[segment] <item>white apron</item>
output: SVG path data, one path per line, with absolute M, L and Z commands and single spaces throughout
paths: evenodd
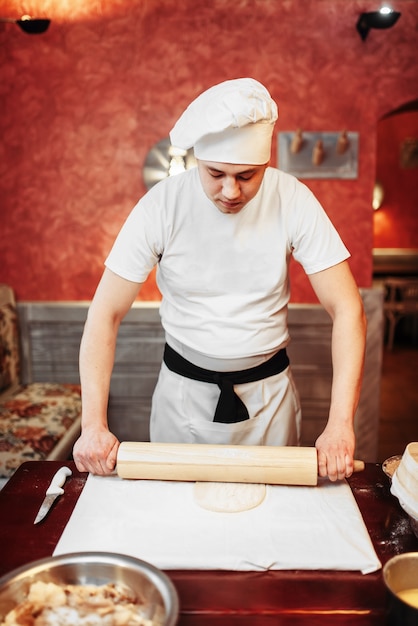
M 193 380 L 174 373 L 163 362 L 153 397 L 150 426 L 150 437 L 152 442 L 197 443 L 238 445 L 261 445 L 292 446 L 299 445 L 301 424 L 301 411 L 299 399 L 290 367 L 278 374 L 259 381 L 234 386 L 234 390 L 244 403 L 251 418 L 239 423 L 228 424 L 212 422 L 220 393 L 218 385 Z

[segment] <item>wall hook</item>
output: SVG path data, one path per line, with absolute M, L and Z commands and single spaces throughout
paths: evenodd
M 347 150 L 349 146 L 349 142 L 346 130 L 342 131 L 337 140 L 336 149 L 337 154 L 344 154 Z
M 315 165 L 320 165 L 324 159 L 325 155 L 324 147 L 323 145 L 323 141 L 319 139 L 315 144 L 313 149 L 312 156 L 312 163 Z
M 294 135 L 294 136 L 291 143 L 290 150 L 293 154 L 297 154 L 301 149 L 304 141 L 303 138 L 302 130 L 298 129 Z

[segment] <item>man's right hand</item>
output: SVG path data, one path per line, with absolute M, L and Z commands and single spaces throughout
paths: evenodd
M 116 465 L 117 453 L 120 443 L 116 437 L 107 428 L 84 428 L 80 437 L 75 443 L 73 451 L 73 456 L 77 469 L 82 472 L 88 472 L 98 475 L 110 475 L 114 470 Z

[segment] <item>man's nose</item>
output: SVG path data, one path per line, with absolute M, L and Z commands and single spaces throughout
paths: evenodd
M 223 188 L 223 194 L 225 198 L 230 199 L 234 199 L 240 196 L 240 188 L 238 182 L 235 177 L 226 177 L 224 181 Z

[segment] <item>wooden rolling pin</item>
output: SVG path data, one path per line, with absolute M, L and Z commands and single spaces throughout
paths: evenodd
M 317 453 L 315 447 L 291 447 L 228 445 L 160 443 L 139 442 L 122 442 L 119 447 L 117 461 L 117 473 L 121 478 L 155 480 L 226 482 L 274 484 L 286 485 L 317 485 L 318 474 Z M 364 462 L 355 461 L 355 472 L 364 469 Z

